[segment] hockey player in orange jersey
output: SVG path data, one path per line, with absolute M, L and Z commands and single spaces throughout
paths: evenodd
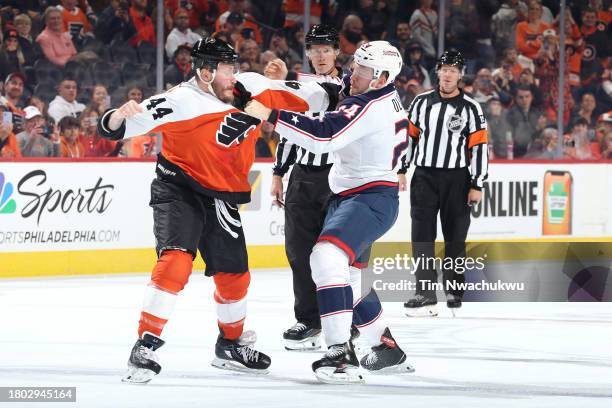
M 215 349 L 216 356 L 212 363 L 217 368 L 266 373 L 272 359 L 244 342 L 243 329 L 246 312 L 246 295 L 250 280 L 245 240 L 236 204 L 250 202 L 249 170 L 254 160 L 256 139 L 259 132 L 260 121 L 239 111 L 232 103 L 240 107 L 251 95 L 261 101 L 272 96 L 290 109 L 325 109 L 331 101 L 321 89 L 310 89 L 306 86 L 293 89 L 284 82 L 273 83 L 259 74 L 242 74 L 239 78 L 244 85 L 237 84 L 236 69 L 237 55 L 232 47 L 222 40 L 207 38 L 196 43 L 192 50 L 193 64 L 196 74 L 193 78 L 165 92 L 138 103 L 130 101 L 118 108 L 107 111 L 100 120 L 98 129 L 101 135 L 116 140 L 155 131 L 163 133 L 162 148 L 156 167 L 157 178 L 152 182 L 150 203 L 154 216 L 154 230 L 158 259 L 147 287 L 138 329 L 138 337 L 128 361 L 128 371 L 123 381 L 144 384 L 162 370 L 155 351 L 164 344 L 161 333 L 173 310 L 176 299 L 191 275 L 193 260 L 198 249 L 206 264 L 205 275 L 213 277 L 216 286 L 215 297 L 219 332 Z

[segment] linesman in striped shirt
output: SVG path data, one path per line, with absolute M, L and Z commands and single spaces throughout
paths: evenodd
M 437 282 L 437 275 L 434 248 L 437 230 L 437 217 L 439 212 L 445 244 L 445 257 L 442 263 L 443 278 L 448 307 L 453 311 L 461 306 L 463 291 L 449 289 L 446 282 L 453 281 L 459 283 L 466 282 L 463 273 L 456 273 L 455 269 L 462 270 L 465 254 L 465 242 L 470 223 L 470 207 L 480 202 L 483 183 L 487 176 L 488 158 L 487 125 L 481 106 L 458 86 L 464 72 L 465 61 L 458 51 L 445 51 L 439 59 L 436 66 L 439 83 L 437 89 L 417 95 L 409 109 L 409 132 L 413 146 L 411 159 L 405 157 L 401 172 L 405 173 L 411 160 L 416 167 L 411 182 L 410 190 L 412 229 L 411 236 L 413 256 L 422 258 L 421 267 L 417 268 L 416 275 L 417 285 L 416 296 L 404 304 L 408 316 L 437 316 L 435 291 L 430 283 Z M 400 185 L 406 185 L 405 176 L 400 176 Z

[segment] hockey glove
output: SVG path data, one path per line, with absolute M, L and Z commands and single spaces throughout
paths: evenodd
M 339 95 L 342 89 L 343 88 L 339 85 L 331 83 L 320 83 L 319 85 L 325 90 L 328 95 L 329 99 L 329 104 L 327 110 L 331 111 L 335 110 L 337 105 L 339 101 Z
M 251 99 L 251 92 L 247 91 L 243 84 L 237 81 L 234 86 L 233 93 L 234 97 L 233 106 L 240 110 L 244 110 L 247 104 Z

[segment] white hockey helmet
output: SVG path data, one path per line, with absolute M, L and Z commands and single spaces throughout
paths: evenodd
M 354 62 L 360 65 L 374 69 L 374 79 L 379 78 L 383 71 L 387 71 L 389 76 L 385 85 L 392 83 L 401 70 L 403 63 L 401 55 L 397 48 L 386 41 L 374 41 L 363 44 L 354 54 Z

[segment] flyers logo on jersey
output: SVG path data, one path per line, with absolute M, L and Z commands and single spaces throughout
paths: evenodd
M 234 144 L 239 145 L 244 139 L 248 131 L 256 127 L 261 121 L 242 112 L 232 112 L 224 117 L 224 119 L 216 133 L 216 139 L 219 144 L 229 147 Z

